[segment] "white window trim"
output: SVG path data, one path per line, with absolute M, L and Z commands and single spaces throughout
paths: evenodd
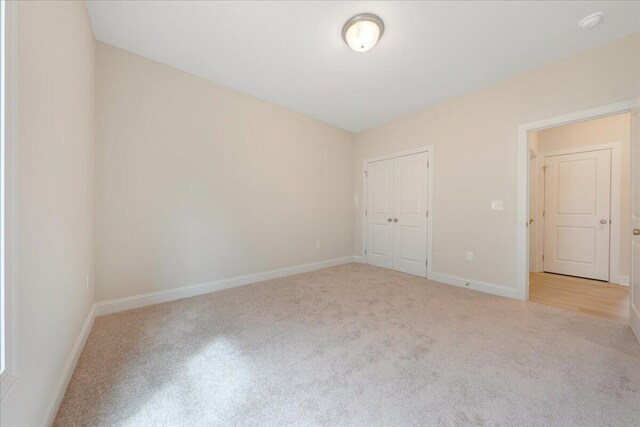
M 17 79 L 16 66 L 16 32 L 17 2 L 6 1 L 2 0 L 4 7 L 4 33 L 1 38 L 4 45 L 4 87 L 6 91 L 3 95 L 4 104 L 2 109 L 4 133 L 4 152 L 2 156 L 4 163 L 3 184 L 4 219 L 3 228 L 4 243 L 2 251 L 4 290 L 4 344 L 4 370 L 0 376 L 0 399 L 4 398 L 9 390 L 16 381 L 18 376 L 18 372 L 16 360 L 17 350 L 17 341 L 16 337 L 17 325 L 16 307 L 17 299 L 16 279 L 17 269 L 16 257 L 17 231 L 17 192 L 16 157 L 17 151 L 15 133 L 16 128 L 15 124 L 16 100 L 15 91 Z

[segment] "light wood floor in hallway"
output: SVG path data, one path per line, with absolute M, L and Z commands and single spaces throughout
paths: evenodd
M 529 301 L 534 302 L 585 314 L 606 318 L 628 324 L 629 310 L 629 288 L 625 286 L 587 279 L 546 273 L 530 273 L 530 280 Z

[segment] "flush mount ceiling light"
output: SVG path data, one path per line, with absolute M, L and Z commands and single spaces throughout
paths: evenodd
M 384 33 L 384 24 L 380 17 L 376 15 L 368 13 L 363 13 L 354 16 L 347 21 L 343 27 L 342 32 L 342 38 L 350 48 L 357 52 L 365 52 L 373 48 Z
M 578 24 L 580 28 L 585 29 L 593 28 L 601 22 L 603 18 L 604 14 L 603 12 L 598 12 L 590 15 L 589 15 L 581 20 Z

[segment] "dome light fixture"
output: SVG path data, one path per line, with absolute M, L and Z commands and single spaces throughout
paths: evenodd
M 603 12 L 598 12 L 591 14 L 582 19 L 578 24 L 580 28 L 585 29 L 587 29 L 592 28 L 596 26 L 602 21 L 604 14 Z
M 379 16 L 369 13 L 363 13 L 354 16 L 345 23 L 342 30 L 342 38 L 349 47 L 355 51 L 360 53 L 365 52 L 373 48 L 384 33 L 384 24 Z

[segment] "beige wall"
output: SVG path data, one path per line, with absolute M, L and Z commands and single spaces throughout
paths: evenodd
M 553 151 L 579 148 L 615 142 L 621 142 L 622 169 L 621 174 L 621 198 L 620 275 L 628 277 L 630 269 L 631 222 L 630 189 L 630 152 L 631 122 L 630 113 L 626 113 L 543 130 L 534 133 L 537 137 L 538 152 L 542 154 Z
M 9 33 L 10 43 L 15 43 L 17 58 L 10 52 L 8 67 L 16 66 L 17 86 L 16 136 L 9 144 L 17 144 L 17 195 L 17 268 L 16 297 L 17 381 L 1 401 L 0 422 L 2 426 L 34 426 L 47 421 L 43 418 L 55 395 L 65 363 L 93 304 L 93 199 L 95 123 L 94 112 L 95 42 L 84 2 L 18 2 L 17 7 L 17 33 Z M 87 273 L 90 277 L 89 288 L 86 279 Z M 9 6 L 14 11 L 16 2 Z
M 353 255 L 353 134 L 144 58 L 104 44 L 99 44 L 97 84 L 98 149 L 97 154 L 97 301 L 103 301 L 346 256 Z M 322 245 L 316 250 L 316 240 Z
M 433 268 L 435 272 L 516 288 L 516 145 L 518 125 L 583 109 L 634 98 L 639 93 L 639 62 L 640 35 L 636 34 L 569 58 L 534 70 L 517 77 L 415 113 L 356 135 L 355 174 L 355 191 L 357 202 L 354 212 L 356 225 L 354 229 L 356 252 L 361 254 L 361 188 L 363 159 L 429 144 L 434 144 Z M 504 200 L 504 211 L 490 211 L 490 200 Z M 475 252 L 475 261 L 466 261 L 464 253 L 469 250 Z
M 553 151 L 585 147 L 614 142 L 622 142 L 622 153 L 623 161 L 626 165 L 628 173 L 630 162 L 630 154 L 629 150 L 631 123 L 630 113 L 623 113 L 610 116 L 546 129 L 532 133 L 530 141 L 537 140 L 538 153 L 545 153 Z

